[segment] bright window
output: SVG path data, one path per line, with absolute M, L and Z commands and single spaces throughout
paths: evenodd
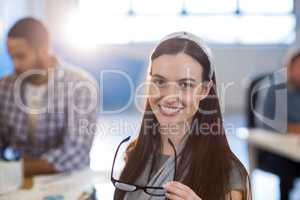
M 70 37 L 73 41 L 83 40 L 92 43 L 120 43 L 137 42 L 154 41 L 158 40 L 167 34 L 176 31 L 190 31 L 200 36 L 204 39 L 212 43 L 235 44 L 289 44 L 293 42 L 295 37 L 295 17 L 293 13 L 293 0 L 208 0 L 112 0 L 80 0 L 79 7 L 80 13 L 71 25 L 72 29 Z M 89 37 L 82 37 L 89 34 Z
M 280 15 L 284 14 L 288 14 L 292 13 L 293 9 L 293 0 L 240 0 L 240 7 L 242 11 L 243 12 L 248 13 L 267 14 L 276 14 Z
M 191 0 L 187 0 L 185 1 L 186 9 L 189 13 L 202 14 L 200 13 L 207 14 L 217 14 L 232 13 L 236 11 L 237 4 L 235 3 L 238 1 L 234 0 Z

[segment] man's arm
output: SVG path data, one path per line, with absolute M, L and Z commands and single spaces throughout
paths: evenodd
M 56 172 L 60 172 L 83 168 L 89 165 L 89 154 L 91 147 L 94 135 L 94 129 L 90 129 L 90 125 L 95 125 L 97 121 L 98 95 L 98 88 L 94 85 L 94 91 L 87 90 L 89 88 L 84 88 L 78 87 L 73 93 L 69 94 L 68 99 L 67 118 L 65 121 L 66 125 L 66 129 L 64 134 L 63 144 L 57 148 L 53 149 L 46 153 L 42 156 L 42 160 L 47 161 L 50 166 L 45 164 L 45 170 L 52 171 L 51 164 Z M 88 80 L 84 82 L 80 82 L 80 84 L 84 83 L 91 84 Z M 92 109 L 90 109 L 90 105 L 94 105 Z
M 48 162 L 47 160 L 43 159 L 30 159 L 24 158 L 23 161 L 23 172 L 25 177 L 29 177 L 40 174 L 51 174 L 56 172 L 56 171 L 53 165 Z
M 296 134 L 300 134 L 300 123 L 288 123 L 288 133 Z
M 3 128 L 4 125 L 2 121 L 1 112 L 0 113 L 0 150 L 4 148 L 4 143 L 3 145 L 4 141 L 4 126 Z
M 3 101 L 4 101 L 6 92 L 4 88 L 4 83 L 5 85 L 4 79 L 0 79 L 0 100 L 1 98 L 0 107 L 0 112 L 1 110 L 0 115 L 0 151 L 3 147 L 4 148 L 5 143 L 4 139 L 5 139 L 6 128 L 5 128 L 6 126 L 4 122 L 3 112 L 4 108 Z

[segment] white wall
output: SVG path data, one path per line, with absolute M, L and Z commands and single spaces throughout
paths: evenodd
M 228 87 L 225 94 L 225 112 L 242 112 L 244 107 L 245 95 L 248 79 L 256 74 L 275 70 L 281 67 L 282 60 L 287 49 L 287 46 L 234 46 L 214 46 L 212 47 L 215 59 L 217 78 L 219 86 L 234 83 Z M 0 15 L 4 16 L 8 21 L 16 18 L 16 13 L 10 11 L 22 6 L 24 10 L 20 9 L 18 16 L 27 14 L 39 17 L 43 19 L 49 27 L 55 40 L 62 38 L 62 22 L 76 7 L 76 0 L 0 0 Z M 138 56 L 147 59 L 153 45 L 146 44 L 144 45 L 137 45 L 123 46 L 119 47 L 120 53 L 130 56 Z M 296 13 L 297 15 L 300 5 L 299 0 L 295 0 L 296 4 Z
M 225 97 L 222 102 L 225 103 L 225 108 L 226 113 L 237 112 L 242 112 L 244 108 L 245 96 L 248 85 L 250 80 L 255 76 L 261 73 L 270 72 L 279 69 L 282 65 L 282 59 L 284 58 L 287 47 L 275 46 L 264 47 L 262 46 L 253 46 L 249 47 L 245 46 L 233 46 L 229 47 L 216 47 L 212 49 L 215 54 L 216 70 L 218 84 L 223 84 L 228 86 L 224 93 Z
M 223 96 L 221 104 L 225 113 L 240 113 L 244 111 L 245 94 L 250 80 L 255 76 L 261 73 L 272 72 L 282 67 L 282 62 L 288 48 L 285 46 L 212 46 L 212 50 L 215 60 L 215 67 L 217 79 L 218 89 L 220 97 Z M 147 60 L 154 45 L 155 44 L 137 44 L 133 45 L 121 46 L 113 50 L 115 55 L 126 55 L 129 57 Z

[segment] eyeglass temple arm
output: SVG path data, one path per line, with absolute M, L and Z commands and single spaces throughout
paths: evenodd
M 117 155 L 122 144 L 126 142 L 130 139 L 130 136 L 121 141 L 117 148 L 117 149 L 115 153 L 112 166 L 111 173 L 111 178 L 113 178 L 113 171 L 116 159 Z

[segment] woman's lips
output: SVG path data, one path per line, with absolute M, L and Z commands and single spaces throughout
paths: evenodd
M 180 106 L 180 107 L 175 106 L 171 106 L 159 105 L 159 109 L 160 113 L 164 115 L 164 116 L 168 116 L 169 117 L 177 115 L 184 107 Z

